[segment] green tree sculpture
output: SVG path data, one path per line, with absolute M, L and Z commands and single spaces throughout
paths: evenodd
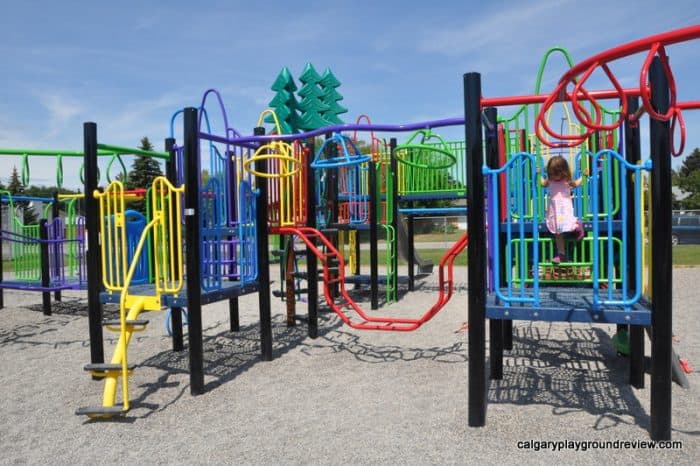
M 302 112 L 301 117 L 301 129 L 308 131 L 308 130 L 314 130 L 331 124 L 323 118 L 322 113 L 327 111 L 330 107 L 323 102 L 324 91 L 320 86 L 321 77 L 311 63 L 307 63 L 299 79 L 304 84 L 297 94 L 303 98 L 299 104 L 299 108 Z
M 327 105 L 328 109 L 324 111 L 321 115 L 323 119 L 333 124 L 343 124 L 343 121 L 337 116 L 347 112 L 349 111 L 338 103 L 344 97 L 336 90 L 341 84 L 333 74 L 330 68 L 326 68 L 319 83 L 323 91 L 322 98 L 323 103 Z
M 284 67 L 277 77 L 271 88 L 276 94 L 268 104 L 274 111 L 280 123 L 282 133 L 289 134 L 299 132 L 301 121 L 299 114 L 299 106 L 295 94 L 297 87 L 288 68 Z M 263 120 L 267 123 L 274 123 L 272 115 L 269 115 Z

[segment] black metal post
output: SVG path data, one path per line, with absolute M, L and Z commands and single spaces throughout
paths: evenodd
M 489 344 L 490 367 L 490 375 L 492 379 L 502 379 L 503 375 L 503 362 L 504 340 L 503 335 L 504 329 L 503 320 L 499 319 L 490 319 L 489 324 L 490 346 Z M 488 107 L 484 112 L 485 119 L 484 126 L 486 137 L 485 141 L 486 157 L 490 167 L 498 167 L 498 156 L 497 113 L 497 109 L 493 107 Z M 493 207 L 498 209 L 498 206 Z
M 235 296 L 230 298 L 229 299 L 229 314 L 230 328 L 231 332 L 239 332 L 240 330 L 239 297 Z M 227 181 L 230 186 L 235 186 L 234 179 L 235 181 L 237 175 L 236 170 L 237 170 L 236 161 L 234 160 L 235 152 L 230 150 L 227 154 L 227 158 L 229 179 Z M 237 200 L 238 193 L 236 189 L 229 189 L 230 194 L 229 205 L 232 206 L 234 211 L 236 210 Z M 232 262 L 236 257 L 236 252 L 234 247 L 232 247 L 229 252 L 229 258 Z M 231 266 L 230 272 L 233 273 L 236 266 L 236 264 L 231 263 L 230 268 Z M 228 214 L 231 216 L 228 218 L 233 218 L 233 214 L 229 209 Z M 230 240 L 234 238 L 230 236 L 226 239 Z M 229 280 L 236 280 L 232 276 Z
M 644 388 L 644 327 L 637 325 L 629 325 L 630 366 L 629 383 L 636 388 Z M 641 159 L 641 151 L 640 132 L 638 124 L 631 125 L 627 119 L 624 125 L 625 158 L 628 163 L 635 164 Z M 626 239 L 627 249 L 627 266 L 626 271 L 630 290 L 637 287 L 635 269 L 640 265 L 636 263 L 635 246 L 635 229 L 631 228 Z M 641 177 L 627 175 L 626 180 L 628 193 L 634 193 L 635 183 L 643 183 Z M 639 107 L 638 97 L 627 97 L 628 109 L 629 114 L 635 114 Z M 636 211 L 634 196 L 628 194 L 627 205 L 627 212 L 631 213 Z M 638 228 L 646 228 L 646 225 L 639 225 Z
M 281 262 L 284 264 L 284 275 L 280 278 L 283 279 L 286 304 L 287 327 L 292 327 L 296 325 L 296 311 L 295 280 L 294 272 L 296 257 L 294 246 L 294 239 L 292 235 L 279 235 L 280 239 L 286 237 L 286 245 L 282 250 L 285 252 L 282 256 Z
M 230 332 L 236 332 L 240 331 L 240 320 L 239 305 L 239 301 L 237 297 L 229 299 L 229 306 L 230 328 Z
M 172 307 L 170 313 L 173 351 L 180 351 L 184 350 L 184 343 L 183 326 L 182 313 L 183 311 L 181 307 Z M 176 153 L 174 148 L 175 144 L 175 138 L 165 138 L 165 151 L 169 153 L 169 158 L 166 162 L 166 176 L 173 185 L 177 185 L 177 174 Z
M 650 414 L 651 422 L 651 437 L 655 440 L 667 440 L 671 438 L 672 351 L 672 266 L 671 223 L 672 219 L 670 125 L 668 121 L 661 121 L 650 118 L 650 151 L 652 162 L 651 180 L 653 221 L 651 227 L 651 255 L 654 259 L 652 263 L 652 320 L 651 353 L 652 361 Z M 658 113 L 665 114 L 669 107 L 669 83 L 658 55 L 653 61 L 649 73 L 653 107 Z
M 327 201 L 329 220 L 328 224 L 330 228 L 326 235 L 336 249 L 338 246 L 338 232 L 337 228 L 339 208 L 338 195 L 338 168 L 330 168 L 326 170 L 328 186 L 327 187 Z M 329 160 L 338 157 L 338 149 L 336 144 L 328 144 L 325 146 L 326 156 Z M 339 294 L 339 283 L 333 283 L 330 287 L 330 294 L 332 298 L 336 298 Z M 325 136 L 327 140 L 332 137 L 332 132 L 327 132 Z M 338 272 L 333 272 L 330 278 L 337 278 Z
M 396 278 L 398 275 L 398 259 L 399 255 L 398 232 L 399 227 L 398 222 L 400 222 L 399 213 L 398 184 L 398 162 L 394 156 L 394 152 L 397 142 L 397 138 L 390 138 L 389 143 L 390 159 L 389 172 L 386 177 L 391 179 L 391 190 L 386 189 L 385 196 L 385 203 L 391 202 L 392 208 L 391 216 L 392 220 L 391 225 L 395 233 L 394 244 L 395 250 L 394 259 L 392 263 L 392 270 L 390 271 Z M 398 280 L 396 280 L 395 285 L 398 289 Z
M 94 192 L 97 188 L 98 180 L 97 135 L 97 127 L 95 122 L 85 122 L 84 127 L 84 191 L 85 213 L 85 226 L 87 234 L 86 264 L 88 312 L 90 341 L 91 363 L 96 364 L 104 363 L 103 333 L 102 320 L 103 313 L 99 295 L 101 290 L 102 282 L 99 236 L 101 219 L 99 217 L 98 201 L 94 197 Z
M 58 242 L 53 243 L 54 271 L 55 275 L 59 278 L 63 264 L 64 259 L 63 252 L 64 243 L 62 243 Z M 52 220 L 56 229 L 59 226 L 54 222 L 60 217 L 59 195 L 58 191 L 53 191 L 52 216 Z M 54 290 L 54 299 L 60 302 L 62 298 L 62 294 L 60 290 Z
M 369 213 L 370 243 L 370 286 L 371 310 L 378 309 L 379 305 L 378 300 L 378 255 L 377 208 L 378 204 L 377 199 L 377 180 L 376 165 L 374 161 L 369 161 L 369 191 L 370 209 Z
M 256 179 L 256 189 L 260 192 L 257 198 L 256 215 L 258 242 L 258 249 L 257 253 L 258 263 L 258 287 L 261 342 L 261 350 L 263 361 L 272 361 L 272 340 L 271 315 L 269 264 L 269 244 L 267 220 L 268 199 L 267 186 L 267 179 L 259 175 Z M 255 170 L 259 173 L 266 173 L 266 160 L 260 159 L 255 162 Z M 253 135 L 264 135 L 265 131 L 264 127 L 255 127 Z
M 309 337 L 314 339 L 318 337 L 318 281 L 317 258 L 310 247 L 306 247 L 307 276 L 307 286 L 308 332 Z M 315 151 L 315 145 L 314 138 L 309 138 L 306 143 L 304 166 L 306 170 L 306 178 L 305 182 L 307 187 L 306 198 L 307 215 L 306 224 L 309 227 L 316 228 L 316 183 L 314 170 L 310 167 Z M 309 238 L 314 244 L 316 239 Z
M 50 284 L 49 248 L 47 226 L 47 219 L 41 218 L 39 225 L 39 240 L 40 252 L 41 274 L 41 284 L 44 291 L 42 291 L 42 299 L 43 315 L 51 315 L 51 295 L 50 291 L 46 291 Z
M 196 108 L 189 107 L 184 109 L 184 154 L 185 176 L 185 218 L 186 252 L 185 256 L 187 275 L 187 305 L 189 321 L 188 326 L 190 380 L 190 393 L 195 396 L 204 393 L 203 343 L 201 291 L 200 278 L 201 273 L 200 262 L 201 251 L 200 244 L 200 218 L 199 205 L 200 185 L 199 181 L 200 173 L 200 163 L 198 125 L 198 112 Z
M 466 154 L 468 213 L 467 218 L 470 237 L 470 245 L 468 249 L 468 320 L 469 324 L 468 333 L 468 426 L 484 426 L 486 421 L 486 405 L 487 383 L 485 371 L 485 338 L 486 264 L 486 241 L 484 203 L 485 195 L 483 176 L 481 172 L 482 162 L 481 99 L 481 83 L 480 74 L 471 72 L 464 75 L 465 140 L 467 149 Z

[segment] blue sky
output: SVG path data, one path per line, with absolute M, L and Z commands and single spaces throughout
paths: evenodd
M 160 148 L 168 135 L 170 115 L 184 106 L 197 105 L 206 89 L 215 88 L 222 93 L 231 125 L 248 135 L 273 96 L 270 86 L 283 66 L 289 67 L 296 81 L 306 62 L 311 62 L 320 73 L 328 66 L 343 85 L 338 89 L 349 112 L 341 116 L 348 123 L 364 112 L 376 123 L 397 124 L 463 116 L 462 75 L 473 70 L 482 73 L 483 93 L 487 97 L 532 94 L 539 60 L 550 46 L 566 47 L 576 62 L 622 43 L 700 22 L 700 8 L 695 0 L 654 1 L 564 0 L 475 2 L 470 0 L 425 2 L 365 0 L 296 2 L 271 0 L 261 1 L 211 0 L 207 2 L 179 1 L 0 1 L 0 54 L 3 64 L 0 79 L 0 147 L 82 149 L 82 122 L 96 121 L 100 142 L 134 147 L 146 135 Z M 668 47 L 681 101 L 700 100 L 700 42 L 696 41 Z M 636 87 L 643 54 L 612 63 L 611 67 L 624 87 Z M 50 159 L 31 159 L 32 184 L 53 184 L 55 170 Z M 685 112 L 689 136 L 687 153 L 700 145 L 700 111 Z M 545 89 L 551 89 L 565 67 L 559 58 L 545 72 Z M 0 157 L 0 179 L 6 183 L 13 165 L 20 166 L 19 158 Z M 78 186 L 77 166 L 64 161 L 65 184 Z M 598 75 L 588 88 L 610 88 Z M 448 138 L 460 137 L 464 131 L 457 128 L 443 131 Z

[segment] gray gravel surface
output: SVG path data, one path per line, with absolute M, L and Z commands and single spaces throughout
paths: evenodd
M 221 464 L 404 464 L 545 463 L 696 464 L 700 454 L 700 378 L 697 371 L 690 374 L 691 390 L 673 387 L 673 439 L 682 441 L 682 449 L 668 450 L 636 448 L 541 451 L 518 448 L 521 441 L 648 441 L 650 388 L 637 390 L 627 385 L 627 360 L 616 355 L 610 340 L 614 325 L 515 322 L 514 350 L 506 355 L 504 380 L 489 382 L 487 426 L 475 429 L 467 426 L 467 337 L 462 328 L 466 318 L 466 268 L 457 270 L 458 293 L 440 314 L 418 331 L 410 333 L 361 332 L 350 329 L 332 314 L 323 312 L 318 339 L 307 338 L 305 324 L 286 328 L 284 304 L 273 298 L 274 361 L 261 362 L 257 294 L 241 298 L 241 332 L 229 332 L 227 303 L 218 303 L 204 308 L 206 393 L 195 397 L 190 394 L 187 352 L 173 353 L 164 327 L 165 312 L 148 314 L 151 324 L 131 341 L 129 361 L 140 364 L 130 381 L 133 408 L 123 420 L 91 421 L 73 414 L 78 407 L 101 405 L 102 383 L 91 379 L 82 369 L 90 358 L 85 293 L 68 292 L 51 317 L 40 313 L 40 294 L 5 291 L 5 308 L 0 311 L 0 464 Z M 674 269 L 674 328 L 679 341 L 673 344 L 680 355 L 700 368 L 700 327 L 698 316 L 700 269 Z M 418 290 L 376 313 L 417 316 L 430 307 L 436 297 L 433 274 Z M 116 339 L 106 331 L 105 354 L 110 358 Z M 298 304 L 300 317 L 305 315 L 305 303 Z M 359 296 L 368 309 L 366 293 Z

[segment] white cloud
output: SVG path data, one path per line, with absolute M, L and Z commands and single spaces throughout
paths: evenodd
M 499 48 L 508 45 L 521 49 L 524 43 L 529 43 L 541 37 L 543 32 L 543 23 L 547 23 L 548 16 L 555 12 L 564 5 L 573 0 L 554 0 L 552 1 L 521 4 L 504 9 L 496 11 L 488 15 L 470 18 L 467 23 L 441 27 L 431 27 L 423 30 L 417 45 L 419 51 L 427 53 L 437 53 L 450 56 L 462 55 L 476 52 L 489 53 L 489 48 L 495 46 Z
M 48 130 L 47 137 L 52 138 L 58 135 L 74 124 L 76 117 L 84 113 L 86 109 L 77 100 L 60 93 L 52 91 L 39 92 L 37 91 L 35 95 L 39 102 L 47 111 L 46 119 L 46 123 Z

